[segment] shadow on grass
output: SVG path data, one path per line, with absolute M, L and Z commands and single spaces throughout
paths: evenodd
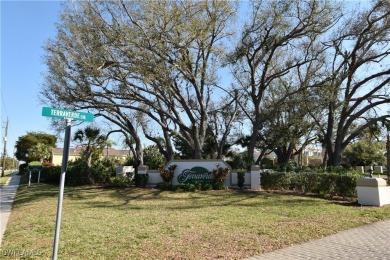
M 126 188 L 124 189 L 112 189 L 107 195 L 115 200 L 109 201 L 90 201 L 86 203 L 91 207 L 102 207 L 115 208 L 124 210 L 133 209 L 149 209 L 157 207 L 169 210 L 186 210 L 207 208 L 220 207 L 228 207 L 233 206 L 249 208 L 274 207 L 281 207 L 285 206 L 292 207 L 310 207 L 321 201 L 327 204 L 327 201 L 321 200 L 306 196 L 289 196 L 279 193 L 258 192 L 248 191 L 244 192 L 235 190 L 223 191 L 213 191 L 185 192 L 179 191 L 173 192 L 150 189 Z
M 37 183 L 36 180 L 32 179 L 30 186 L 28 185 L 29 181 L 29 177 L 27 173 L 21 176 L 19 187 L 16 196 L 14 200 L 14 205 L 17 206 L 48 198 L 53 198 L 57 199 L 59 194 L 59 185 L 55 184 Z M 64 193 L 64 197 L 74 199 L 90 199 L 99 196 L 100 187 L 91 186 L 75 187 L 69 187 L 65 186 Z
M 238 190 L 206 191 L 188 192 L 180 191 L 172 192 L 149 188 L 137 188 L 133 187 L 120 189 L 110 188 L 106 188 L 102 186 L 92 186 L 65 187 L 64 193 L 64 197 L 73 201 L 78 201 L 90 207 L 104 208 L 131 209 L 140 210 L 158 206 L 162 208 L 174 210 L 199 209 L 203 208 L 236 206 L 239 207 L 262 207 L 269 206 L 276 207 L 287 206 L 291 207 L 300 206 L 298 207 L 312 206 L 320 201 L 323 203 L 332 203 L 343 206 L 358 206 L 357 201 L 349 201 L 338 199 L 329 199 L 323 198 L 317 195 L 294 192 L 264 191 Z M 22 175 L 21 182 L 15 202 L 16 206 L 50 197 L 57 198 L 59 189 L 58 185 L 42 184 L 38 184 L 34 183 L 28 186 L 28 175 Z M 112 198 L 108 200 L 99 200 L 99 196 Z M 149 203 L 140 203 L 141 202 L 151 202 Z

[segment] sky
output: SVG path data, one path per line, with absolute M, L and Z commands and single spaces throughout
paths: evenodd
M 49 0 L 45 1 L 34 1 L 30 0 L 20 1 L 0 0 L 1 25 L 0 58 L 1 56 L 0 69 L 1 110 L 0 127 L 0 133 L 1 139 L 0 152 L 3 153 L 6 122 L 9 121 L 7 139 L 7 156 L 13 156 L 15 143 L 20 136 L 27 134 L 27 132 L 42 132 L 56 134 L 50 127 L 50 119 L 41 115 L 44 104 L 40 104 L 38 98 L 38 94 L 43 83 L 43 73 L 45 73 L 46 67 L 43 62 L 44 51 L 43 46 L 47 40 L 56 36 L 56 29 L 55 25 L 59 20 L 59 15 L 62 9 L 60 1 Z M 61 142 L 57 146 L 62 147 Z
M 1 20 L 1 55 L 0 76 L 1 80 L 0 84 L 1 92 L 1 154 L 3 153 L 6 122 L 9 121 L 7 139 L 6 143 L 8 156 L 13 156 L 15 143 L 20 136 L 24 135 L 28 132 L 42 132 L 55 134 L 50 128 L 50 122 L 49 118 L 41 116 L 43 105 L 38 102 L 38 94 L 43 82 L 43 74 L 47 68 L 43 62 L 43 58 L 44 52 L 43 47 L 46 41 L 50 38 L 54 38 L 56 34 L 55 24 L 59 21 L 59 17 L 61 6 L 59 1 L 14 1 L 0 0 Z

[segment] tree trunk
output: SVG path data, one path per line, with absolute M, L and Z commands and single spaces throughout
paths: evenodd
M 223 151 L 223 144 L 218 144 L 217 147 L 217 159 L 222 159 Z
M 339 166 L 340 166 L 341 162 L 341 158 L 342 150 L 343 150 L 340 144 L 335 144 L 334 148 L 328 149 L 329 166 L 334 166 L 332 167 Z
M 285 149 L 281 147 L 277 147 L 279 148 L 275 149 L 275 153 L 277 156 L 277 163 L 280 164 L 287 164 L 291 156 L 291 154 L 290 154 L 285 151 L 282 150 L 286 150 Z
M 170 137 L 168 131 L 163 131 L 165 141 L 166 145 L 166 149 L 165 151 L 164 156 L 167 162 L 168 162 L 174 158 L 174 151 Z
M 202 159 L 202 149 L 198 147 L 194 147 L 193 158 L 194 159 Z
M 135 149 L 136 153 L 136 157 L 138 162 L 137 161 L 138 166 L 141 165 L 143 165 L 144 162 L 143 157 L 143 150 L 141 141 L 138 137 L 135 141 L 136 141 L 136 145 Z
M 389 179 L 390 177 L 390 132 L 388 132 L 387 137 L 386 149 L 387 155 L 387 175 Z
M 277 156 L 277 162 L 280 164 L 287 164 L 292 157 L 293 151 L 295 147 L 296 146 L 292 143 L 290 143 L 287 148 L 286 146 L 278 147 L 275 150 L 275 152 Z
M 324 153 L 322 161 L 322 168 L 326 168 L 328 157 L 328 150 L 326 148 L 322 148 L 324 149 Z
M 253 158 L 255 147 L 256 145 L 257 135 L 256 133 L 252 133 L 252 135 L 250 139 L 250 141 L 247 148 L 247 157 L 249 158 Z
M 257 133 L 259 126 L 259 120 L 256 120 L 253 124 L 253 128 L 251 137 L 250 138 L 249 143 L 247 147 L 247 157 L 249 158 L 253 158 L 257 140 L 258 138 L 258 131 Z M 253 162 L 253 159 L 252 160 Z

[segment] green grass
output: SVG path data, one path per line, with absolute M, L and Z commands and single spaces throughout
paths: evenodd
M 4 186 L 5 184 L 8 180 L 9 178 L 10 180 L 10 176 L 12 173 L 12 171 L 5 171 L 4 173 L 4 177 L 0 177 L 0 187 Z
M 259 192 L 215 191 L 189 193 L 181 192 L 163 192 L 152 189 L 104 189 L 100 187 L 65 187 L 58 259 L 65 259 L 213 259 L 217 258 L 240 259 L 329 235 L 347 229 L 368 223 L 390 218 L 390 207 L 361 207 L 353 202 L 337 201 L 305 196 Z M 51 259 L 58 194 L 58 187 L 44 184 L 34 184 L 29 187 L 23 184 L 18 191 L 3 242 L 2 250 L 36 250 L 41 253 L 36 259 Z

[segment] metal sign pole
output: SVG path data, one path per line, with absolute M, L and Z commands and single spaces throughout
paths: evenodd
M 71 124 L 71 119 L 67 118 L 66 121 L 65 137 L 62 162 L 61 171 L 60 185 L 58 202 L 57 211 L 56 223 L 53 249 L 53 253 L 52 260 L 57 260 L 58 246 L 60 231 L 61 218 L 62 208 L 63 196 L 64 190 L 65 176 L 67 168 L 68 163 L 69 151 L 70 144 Z

